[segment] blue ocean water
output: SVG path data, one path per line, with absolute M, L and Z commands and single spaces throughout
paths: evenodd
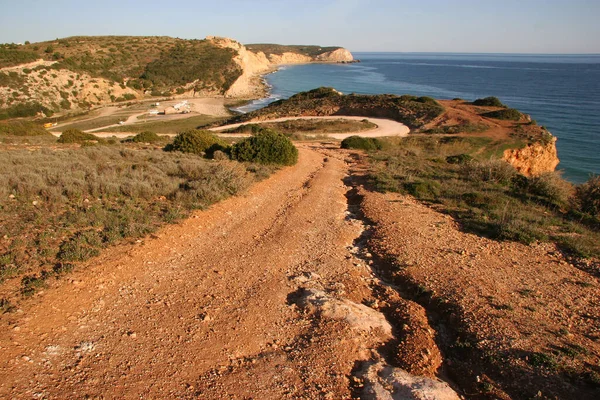
M 266 79 L 271 88 L 270 97 L 250 104 L 244 111 L 261 107 L 275 100 L 288 97 L 298 92 L 329 85 L 344 93 L 377 94 L 385 93 L 427 96 L 443 99 L 461 98 L 468 100 L 489 96 L 496 96 L 509 106 L 531 115 L 540 125 L 544 125 L 559 139 L 557 145 L 561 162 L 559 169 L 563 170 L 565 179 L 578 183 L 587 180 L 591 174 L 600 174 L 600 55 L 535 55 L 489 54 L 403 53 L 353 53 L 362 62 L 357 64 L 313 64 L 282 67 L 278 72 L 268 75 Z

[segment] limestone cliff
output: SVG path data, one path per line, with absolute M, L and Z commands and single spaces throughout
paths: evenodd
M 352 55 L 348 50 L 343 48 L 339 48 L 339 49 L 316 56 L 317 61 L 328 62 L 351 62 L 355 60 Z
M 240 43 L 232 39 L 220 37 L 208 36 L 207 40 L 220 47 L 232 49 L 238 53 L 234 60 L 240 67 L 243 72 L 225 94 L 227 97 L 246 98 L 256 98 L 264 94 L 265 88 L 260 76 L 276 69 L 279 65 L 304 64 L 314 62 L 353 62 L 354 58 L 350 52 L 343 48 L 326 48 L 322 49 L 316 46 L 288 46 L 270 45 L 276 47 L 278 51 L 266 52 L 267 46 L 256 45 L 256 50 L 252 51 Z M 302 50 L 309 47 L 316 49 L 317 53 L 303 53 Z M 265 51 L 261 51 L 264 47 Z
M 521 173 L 527 176 L 534 176 L 554 171 L 559 163 L 556 146 L 556 138 L 552 136 L 549 140 L 542 142 L 537 142 L 530 144 L 523 148 L 517 149 L 509 149 L 504 151 L 503 159 L 512 165 Z

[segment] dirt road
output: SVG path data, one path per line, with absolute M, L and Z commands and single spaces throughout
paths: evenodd
M 27 302 L 16 312 L 2 316 L 0 331 L 0 398 L 246 398 L 269 399 L 292 398 L 346 398 L 367 393 L 381 395 L 400 378 L 408 388 L 415 378 L 403 372 L 386 367 L 385 358 L 397 342 L 394 328 L 379 311 L 378 300 L 389 289 L 379 283 L 370 269 L 370 255 L 359 249 L 363 224 L 354 218 L 353 189 L 348 185 L 348 153 L 314 147 L 301 147 L 299 165 L 285 169 L 253 187 L 246 195 L 225 201 L 134 245 L 125 245 L 111 250 Z M 418 377 L 418 387 L 437 391 L 439 398 L 457 399 L 446 383 Z M 420 372 L 431 376 L 441 360 L 433 344 L 430 366 Z M 402 301 L 390 295 L 385 301 Z M 417 318 L 416 325 L 428 323 Z
M 366 120 L 378 126 L 370 130 L 358 133 L 358 135 L 365 137 L 378 137 L 397 136 L 404 137 L 408 136 L 410 129 L 405 125 L 396 121 L 387 119 L 366 117 L 344 116 L 312 116 L 310 117 L 284 117 L 276 119 L 264 120 L 257 123 L 276 122 L 281 122 L 293 120 L 307 120 L 316 119 L 333 120 L 342 119 L 358 121 Z M 248 122 L 221 126 L 222 127 L 211 128 L 211 130 L 216 132 L 236 128 L 244 124 L 253 123 Z M 350 136 L 357 135 L 357 133 L 343 133 L 333 134 L 329 133 L 327 136 L 334 139 L 344 139 Z M 251 136 L 248 134 L 222 134 L 222 136 L 239 137 Z

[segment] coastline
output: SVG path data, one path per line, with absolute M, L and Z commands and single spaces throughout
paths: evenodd
M 252 95 L 245 98 L 241 97 L 237 100 L 247 100 L 245 105 L 229 108 L 230 111 L 237 113 L 245 113 L 252 110 L 244 110 L 244 108 L 250 107 L 263 99 L 265 102 L 271 98 L 272 86 L 267 81 L 266 77 L 279 71 L 279 70 L 286 65 L 271 65 L 266 71 L 255 74 L 251 79 L 250 82 L 252 86 L 251 89 Z

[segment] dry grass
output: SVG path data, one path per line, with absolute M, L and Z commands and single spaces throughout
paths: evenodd
M 307 134 L 351 133 L 364 131 L 376 128 L 376 124 L 371 123 L 367 120 L 358 121 L 339 118 L 335 120 L 309 119 L 284 121 L 280 122 L 244 124 L 236 128 L 224 131 L 228 133 L 254 133 L 262 128 L 273 129 L 286 135 Z

